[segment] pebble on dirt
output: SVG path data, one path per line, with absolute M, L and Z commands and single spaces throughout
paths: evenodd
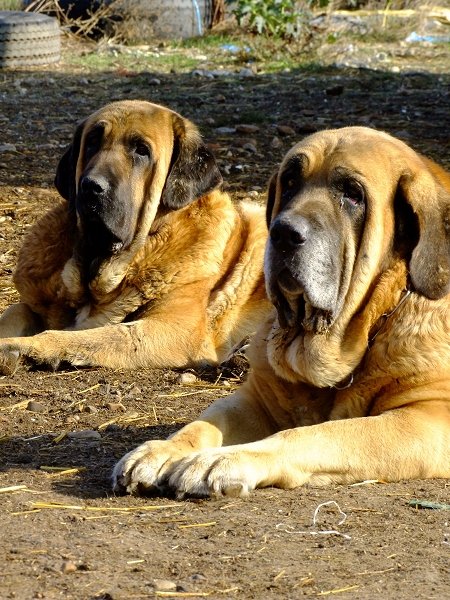
M 197 377 L 194 373 L 190 372 L 184 372 L 186 373 L 182 373 L 176 378 L 176 382 L 182 384 L 188 384 L 193 383 L 197 381 Z
M 295 131 L 292 127 L 285 125 L 278 125 L 277 128 L 278 133 L 283 136 L 291 136 L 295 135 Z
M 247 134 L 254 134 L 259 133 L 260 129 L 258 126 L 249 124 L 237 124 L 235 128 L 236 132 Z
M 45 406 L 35 401 L 29 401 L 27 405 L 26 410 L 37 413 L 45 413 L 47 410 Z
M 106 404 L 106 408 L 111 411 L 114 412 L 124 412 L 126 411 L 126 407 L 121 403 L 117 403 L 111 402 Z
M 61 567 L 61 571 L 64 575 L 65 574 L 73 573 L 77 571 L 77 567 L 76 566 L 73 562 L 69 561 L 64 561 Z
M 177 589 L 177 584 L 174 582 L 169 580 L 163 579 L 153 579 L 152 583 L 155 590 L 160 591 L 176 591 Z
M 326 94 L 330 96 L 336 96 L 341 95 L 344 91 L 344 86 L 342 85 L 337 85 L 326 89 Z
M 270 144 L 272 148 L 277 149 L 281 147 L 282 147 L 282 143 L 280 139 L 278 137 L 274 137 L 271 142 Z
M 318 130 L 317 129 L 314 125 L 306 124 L 302 124 L 298 125 L 297 129 L 299 133 L 307 134 L 314 133 Z

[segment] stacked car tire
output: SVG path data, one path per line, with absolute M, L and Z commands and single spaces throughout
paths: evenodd
M 58 62 L 60 58 L 60 28 L 57 20 L 44 14 L 19 11 L 0 11 L 0 67 L 37 65 Z

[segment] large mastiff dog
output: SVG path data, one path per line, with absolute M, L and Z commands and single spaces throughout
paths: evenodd
M 13 373 L 22 356 L 55 368 L 62 362 L 80 366 L 101 366 L 113 368 L 164 367 L 181 367 L 220 362 L 233 346 L 260 324 L 271 308 L 265 293 L 263 270 L 264 248 L 267 232 L 263 208 L 249 203 L 232 204 L 229 196 L 217 190 L 221 177 L 212 154 L 203 143 L 194 125 L 171 110 L 146 102 L 126 101 L 111 104 L 90 116 L 77 128 L 72 144 L 59 163 L 55 181 L 57 189 L 66 201 L 49 212 L 34 226 L 20 250 L 14 280 L 22 302 L 8 308 L 0 319 L 0 341 L 0 370 Z
M 270 185 L 268 208 L 270 234 L 265 257 L 266 286 L 276 309 L 258 332 L 250 351 L 252 370 L 246 383 L 234 394 L 217 402 L 167 441 L 149 441 L 124 457 L 115 468 L 114 478 L 116 490 L 172 490 L 179 496 L 245 495 L 249 490 L 264 486 L 291 488 L 304 484 L 344 484 L 369 479 L 396 481 L 401 479 L 450 477 L 450 294 L 450 177 L 443 170 L 388 134 L 357 127 L 316 133 L 291 149 Z

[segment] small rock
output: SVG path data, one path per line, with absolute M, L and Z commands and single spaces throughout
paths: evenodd
M 37 413 L 45 413 L 47 409 L 46 408 L 46 407 L 39 403 L 35 401 L 30 401 L 27 406 L 26 410 Z
M 244 68 L 240 70 L 238 74 L 241 77 L 250 77 L 254 76 L 254 75 L 253 71 L 249 68 Z
M 112 403 L 107 403 L 106 406 L 107 409 L 113 412 L 125 412 L 126 410 L 125 406 L 121 403 L 116 403 L 110 402 Z
M 336 96 L 341 95 L 344 91 L 344 86 L 342 85 L 336 85 L 332 87 L 326 89 L 326 94 L 330 96 Z
M 230 71 L 218 69 L 216 69 L 214 70 L 209 72 L 210 74 L 211 75 L 216 78 L 220 77 L 231 76 L 232 74 Z
M 246 143 L 242 148 L 247 151 L 251 152 L 255 154 L 257 153 L 257 149 L 255 145 L 251 143 Z
M 217 102 L 222 103 L 226 102 L 226 98 L 223 94 L 219 94 L 216 99 Z
M 7 144 L 4 144 L 0 145 L 0 152 L 11 151 L 16 151 L 16 147 L 15 145 L 6 143 Z
M 136 395 L 138 395 L 142 393 L 141 389 L 139 387 L 135 386 L 130 390 L 129 389 L 129 394 Z
M 307 134 L 311 133 L 315 133 L 317 130 L 317 129 L 314 125 L 306 124 L 302 124 L 297 127 L 298 132 L 301 133 Z
M 284 125 L 278 125 L 277 128 L 277 130 L 280 135 L 287 136 L 291 136 L 295 135 L 296 132 L 295 131 L 292 127 Z
M 161 591 L 176 591 L 177 589 L 177 584 L 174 582 L 169 580 L 163 579 L 153 579 L 153 585 L 156 590 Z
M 274 137 L 271 142 L 271 147 L 277 149 L 282 147 L 282 143 L 280 139 L 278 137 Z
M 78 431 L 73 431 L 68 433 L 67 435 L 69 438 L 76 439 L 101 439 L 101 436 L 99 432 L 92 430 L 76 430 Z
M 259 133 L 260 129 L 258 126 L 254 125 L 243 124 L 240 124 L 236 125 L 235 130 L 240 133 L 251 134 Z
M 204 123 L 208 125 L 214 125 L 216 121 L 215 120 L 215 119 L 211 117 L 207 117 L 204 119 Z M 225 98 L 224 95 L 223 98 Z
M 83 412 L 85 412 L 89 413 L 94 414 L 98 412 L 98 408 L 92 405 L 86 405 Z
M 235 133 L 236 129 L 233 127 L 229 127 L 223 126 L 225 127 L 220 127 L 215 129 L 214 131 L 218 134 L 221 135 L 226 134 Z
M 242 148 L 247 144 L 251 144 L 256 147 L 257 143 L 257 142 L 255 138 L 236 138 L 233 142 L 233 146 L 237 148 Z
M 161 80 L 157 78 L 152 78 L 148 80 L 147 83 L 149 85 L 157 86 L 161 84 Z
M 194 581 L 206 581 L 207 578 L 204 575 L 200 574 L 195 574 L 190 578 Z
M 2 415 L 0 415 L 0 422 L 6 423 L 8 422 L 8 418 Z
M 184 372 L 186 373 L 182 373 L 177 377 L 176 382 L 182 384 L 188 384 L 193 383 L 197 381 L 197 378 L 195 374 L 190 372 Z
M 77 566 L 76 568 L 75 564 L 70 561 L 64 561 L 61 567 L 61 571 L 62 573 L 67 574 L 72 573 L 77 571 Z
M 75 416 L 70 416 L 65 419 L 64 423 L 67 424 L 77 423 L 79 420 L 79 416 L 77 415 Z
M 115 424 L 111 424 L 106 427 L 105 431 L 110 433 L 114 433 L 121 430 L 121 428 L 119 425 Z

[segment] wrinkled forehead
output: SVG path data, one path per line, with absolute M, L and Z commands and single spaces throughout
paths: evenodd
M 365 128 L 353 127 L 336 130 L 323 131 L 306 138 L 291 149 L 286 156 L 281 166 L 280 173 L 297 162 L 304 178 L 326 176 L 337 169 L 348 171 L 370 181 L 376 182 L 380 176 L 397 179 L 396 173 L 404 169 L 405 160 L 417 162 L 418 158 L 415 152 L 402 142 L 385 133 Z
M 143 102 L 126 101 L 112 104 L 97 111 L 86 120 L 84 131 L 84 137 L 94 130 L 101 130 L 104 137 L 111 139 L 119 139 L 123 137 L 140 137 L 156 144 L 166 142 L 173 139 L 173 120 L 175 113 L 159 105 Z

